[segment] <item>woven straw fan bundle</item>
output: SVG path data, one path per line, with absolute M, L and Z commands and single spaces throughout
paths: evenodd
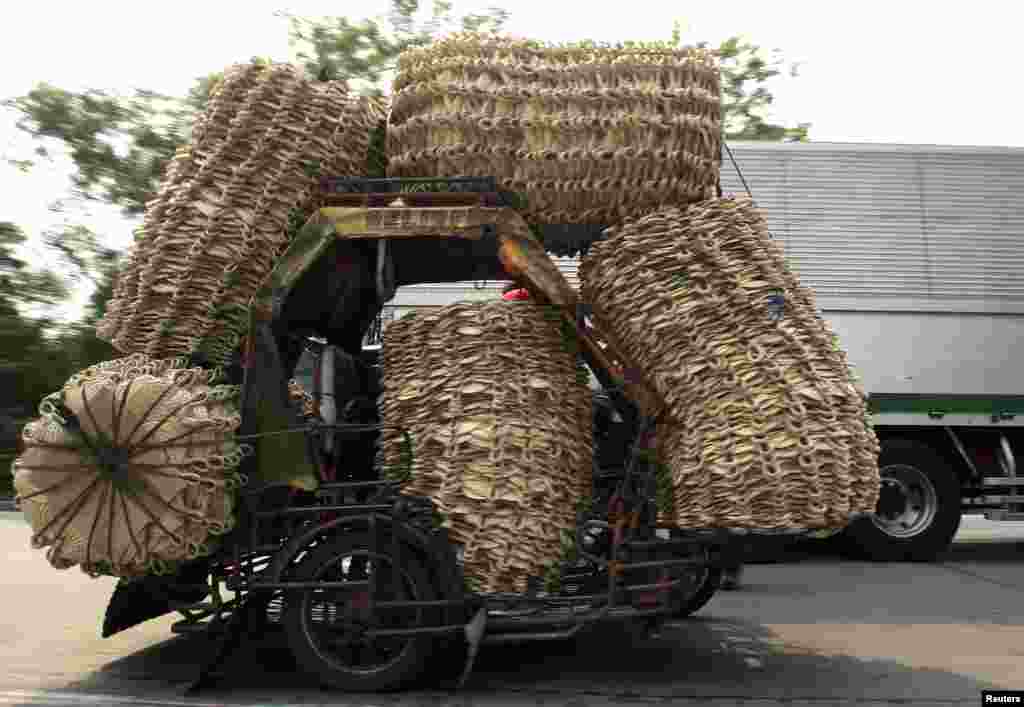
M 452 174 L 498 177 L 506 189 L 526 193 L 528 219 L 548 223 L 610 223 L 670 203 L 685 203 L 713 197 L 718 180 L 721 121 L 720 90 L 716 57 L 703 49 L 669 49 L 662 46 L 549 46 L 531 42 L 464 33 L 409 52 L 400 57 L 389 129 L 390 170 L 393 176 Z
M 222 385 L 218 372 L 186 368 L 184 362 L 171 360 L 154 361 L 138 355 L 95 366 L 73 377 L 61 391 L 47 398 L 40 407 L 41 417 L 27 425 L 24 432 L 25 451 L 13 464 L 14 486 L 33 532 L 32 546 L 48 548 L 48 561 L 59 570 L 79 565 L 88 573 L 133 576 L 166 570 L 181 562 L 209 553 L 213 541 L 233 526 L 233 487 L 238 483 L 237 468 L 246 451 L 232 437 L 239 424 L 236 387 Z
M 173 571 L 176 564 L 210 554 L 218 539 L 235 524 L 235 490 L 242 481 L 237 468 L 249 449 L 233 437 L 240 424 L 237 386 L 225 385 L 221 371 L 190 368 L 184 359 L 153 359 L 137 354 L 95 365 L 73 376 L 61 390 L 43 400 L 39 417 L 28 424 L 23 433 L 25 450 L 13 463 L 14 486 L 24 514 L 33 530 L 32 547 L 47 548 L 47 559 L 57 570 L 78 566 L 90 574 L 129 577 Z M 293 380 L 289 387 L 293 406 L 312 415 L 312 397 Z
M 763 216 L 748 199 L 715 199 L 682 208 L 666 208 L 613 229 L 585 258 L 579 269 L 584 296 L 593 304 L 595 317 L 649 373 L 651 382 L 668 403 L 672 419 L 658 430 L 658 452 L 671 473 L 674 496 L 671 512 L 678 526 L 690 528 L 805 529 L 843 527 L 853 514 L 871 512 L 878 497 L 877 441 L 867 421 L 864 394 L 853 384 L 850 369 L 834 338 L 813 307 L 813 295 L 799 284 L 768 234 Z
M 404 428 L 412 436 L 411 475 L 402 491 L 429 497 L 436 503 L 455 541 L 465 546 L 465 572 L 480 592 L 523 592 L 528 576 L 539 576 L 559 558 L 561 534 L 574 528 L 576 504 L 589 493 L 593 439 L 589 391 L 556 317 L 548 308 L 528 303 L 490 302 L 454 304 L 427 315 L 410 315 L 388 326 L 382 351 L 383 385 L 381 412 L 383 424 Z M 389 429 L 382 434 L 378 460 L 385 472 L 400 466 L 410 450 L 403 449 L 401 434 Z
M 140 352 L 160 356 L 204 353 L 216 363 L 225 363 L 243 329 L 249 300 L 271 271 L 287 244 L 288 218 L 293 209 L 310 210 L 318 198 L 317 168 L 328 174 L 361 174 L 365 171 L 371 133 L 383 116 L 378 103 L 352 98 L 342 82 L 317 82 L 306 79 L 298 67 L 250 64 L 228 68 L 195 127 L 189 145 L 176 152 L 154 201 L 147 205 L 141 236 L 118 280 L 107 317 L 97 327 L 98 334 L 124 352 Z

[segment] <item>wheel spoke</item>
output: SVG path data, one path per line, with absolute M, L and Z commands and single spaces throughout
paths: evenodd
M 398 628 L 411 625 L 418 617 L 418 612 L 403 609 L 368 612 L 366 589 L 352 587 L 316 593 L 304 610 L 313 629 L 310 636 L 320 649 L 342 664 L 356 669 L 369 670 L 383 667 L 401 655 L 413 639 L 395 637 L 368 639 L 365 634 L 366 630 L 384 626 Z M 373 578 L 376 590 L 373 597 L 375 602 L 411 599 L 417 595 L 406 586 L 405 574 L 392 567 L 388 559 L 375 557 L 364 551 L 354 551 L 346 555 L 337 557 L 325 564 L 317 577 L 318 581 L 347 582 L 361 582 Z

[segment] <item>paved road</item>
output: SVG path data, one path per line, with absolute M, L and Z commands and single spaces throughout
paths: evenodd
M 602 705 L 652 702 L 719 707 L 727 705 L 903 705 L 978 704 L 982 688 L 1024 688 L 1024 529 L 968 521 L 947 561 L 936 565 L 877 565 L 809 555 L 796 562 L 750 565 L 741 592 L 722 592 L 693 620 L 673 624 L 658 638 L 643 638 L 620 626 L 601 627 L 572 642 L 484 650 L 468 689 L 461 693 L 433 692 L 360 698 L 311 690 L 307 678 L 297 673 L 280 639 L 271 636 L 237 654 L 231 680 L 193 701 L 180 696 L 208 646 L 199 638 L 170 638 L 168 619 L 154 621 L 107 640 L 98 639 L 98 625 L 113 581 L 89 579 L 77 571 L 58 573 L 47 566 L 40 552 L 27 549 L 27 529 L 16 514 L 0 514 L 0 546 L 7 558 L 0 628 L 0 705 L 344 704 L 359 705 Z

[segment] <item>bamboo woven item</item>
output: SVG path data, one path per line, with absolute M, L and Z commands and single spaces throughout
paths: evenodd
M 23 434 L 26 450 L 13 463 L 14 484 L 23 511 L 33 530 L 32 546 L 49 548 L 46 556 L 53 567 L 63 569 L 78 565 L 91 574 L 133 576 L 169 570 L 177 563 L 208 554 L 217 538 L 234 525 L 234 489 L 240 481 L 236 469 L 248 450 L 233 439 L 240 422 L 237 405 L 238 387 L 223 385 L 220 372 L 191 368 L 182 360 L 155 360 L 136 355 L 91 367 L 69 380 L 61 391 L 46 398 L 40 406 L 41 417 L 28 424 Z
M 288 244 L 288 222 L 293 210 L 312 211 L 318 198 L 318 172 L 334 175 L 361 175 L 365 172 L 371 132 L 384 117 L 378 102 L 352 98 L 343 82 L 317 82 L 306 79 L 299 68 L 288 65 L 247 64 L 230 67 L 211 95 L 208 106 L 195 124 L 189 144 L 176 152 L 165 173 L 158 194 L 147 206 L 143 226 L 117 284 L 105 318 L 97 326 L 97 334 L 125 353 L 145 353 L 152 356 L 175 356 L 202 353 L 216 365 L 223 364 L 233 352 L 244 329 L 249 301 Z
M 137 354 L 93 366 L 72 377 L 59 392 L 43 400 L 40 417 L 27 425 L 23 434 L 26 450 L 12 465 L 15 489 L 33 533 L 33 547 L 48 547 L 48 560 L 58 570 L 80 565 L 87 573 L 132 576 L 171 570 L 176 563 L 210 553 L 217 537 L 234 527 L 235 489 L 243 481 L 236 468 L 251 448 L 233 439 L 240 422 L 237 386 L 224 385 L 221 371 L 190 368 L 184 359 L 153 359 Z M 292 403 L 311 419 L 313 398 L 295 381 L 288 383 Z
M 406 453 L 398 426 L 408 431 L 412 441 L 412 470 L 403 492 L 433 499 L 457 543 L 464 545 L 464 571 L 477 590 L 485 592 L 523 592 L 529 577 L 543 575 L 548 566 L 559 559 L 561 534 L 575 528 L 577 504 L 590 492 L 593 442 L 590 393 L 585 376 L 562 332 L 557 313 L 542 305 L 502 301 L 482 303 L 458 303 L 430 313 L 407 316 L 387 326 L 382 347 L 383 391 L 380 408 L 384 426 L 377 460 L 385 470 L 401 466 Z
M 658 455 L 670 469 L 674 486 L 674 520 L 684 528 L 813 529 L 844 527 L 853 516 L 874 511 L 878 493 L 877 440 L 872 429 L 865 398 L 834 335 L 817 312 L 812 293 L 800 284 L 785 262 L 780 246 L 769 237 L 764 218 L 749 199 L 714 199 L 684 208 L 666 208 L 613 229 L 581 262 L 580 275 L 585 299 L 592 305 L 595 319 L 649 372 L 649 379 L 670 407 L 671 419 L 658 429 Z
M 650 45 L 611 46 L 581 45 L 554 46 L 528 41 L 465 32 L 400 55 L 388 133 L 391 176 L 496 176 L 505 189 L 526 195 L 526 218 L 532 222 L 558 224 L 609 224 L 667 203 L 684 203 L 714 197 L 719 177 L 721 118 L 720 79 L 716 56 L 708 50 Z

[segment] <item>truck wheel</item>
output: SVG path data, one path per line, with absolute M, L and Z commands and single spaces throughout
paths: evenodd
M 403 552 L 400 566 L 396 566 L 389 541 L 381 542 L 375 552 L 371 552 L 368 535 L 353 534 L 341 536 L 319 546 L 301 562 L 295 573 L 295 581 L 340 583 L 351 582 L 356 585 L 349 589 L 344 586 L 322 590 L 303 589 L 289 592 L 283 617 L 288 642 L 298 664 L 327 687 L 356 692 L 378 692 L 398 689 L 417 679 L 422 674 L 434 643 L 433 637 L 421 635 L 371 638 L 367 630 L 410 627 L 419 621 L 430 620 L 422 608 L 377 609 L 371 612 L 368 604 L 369 592 L 364 582 L 374 575 L 374 601 L 435 600 L 435 592 L 426 572 L 411 551 Z
M 853 522 L 843 534 L 847 548 L 854 556 L 877 561 L 932 561 L 949 546 L 959 527 L 961 512 L 960 484 L 955 470 L 928 445 L 909 439 L 882 439 L 879 464 L 881 481 L 880 495 L 875 514 Z

